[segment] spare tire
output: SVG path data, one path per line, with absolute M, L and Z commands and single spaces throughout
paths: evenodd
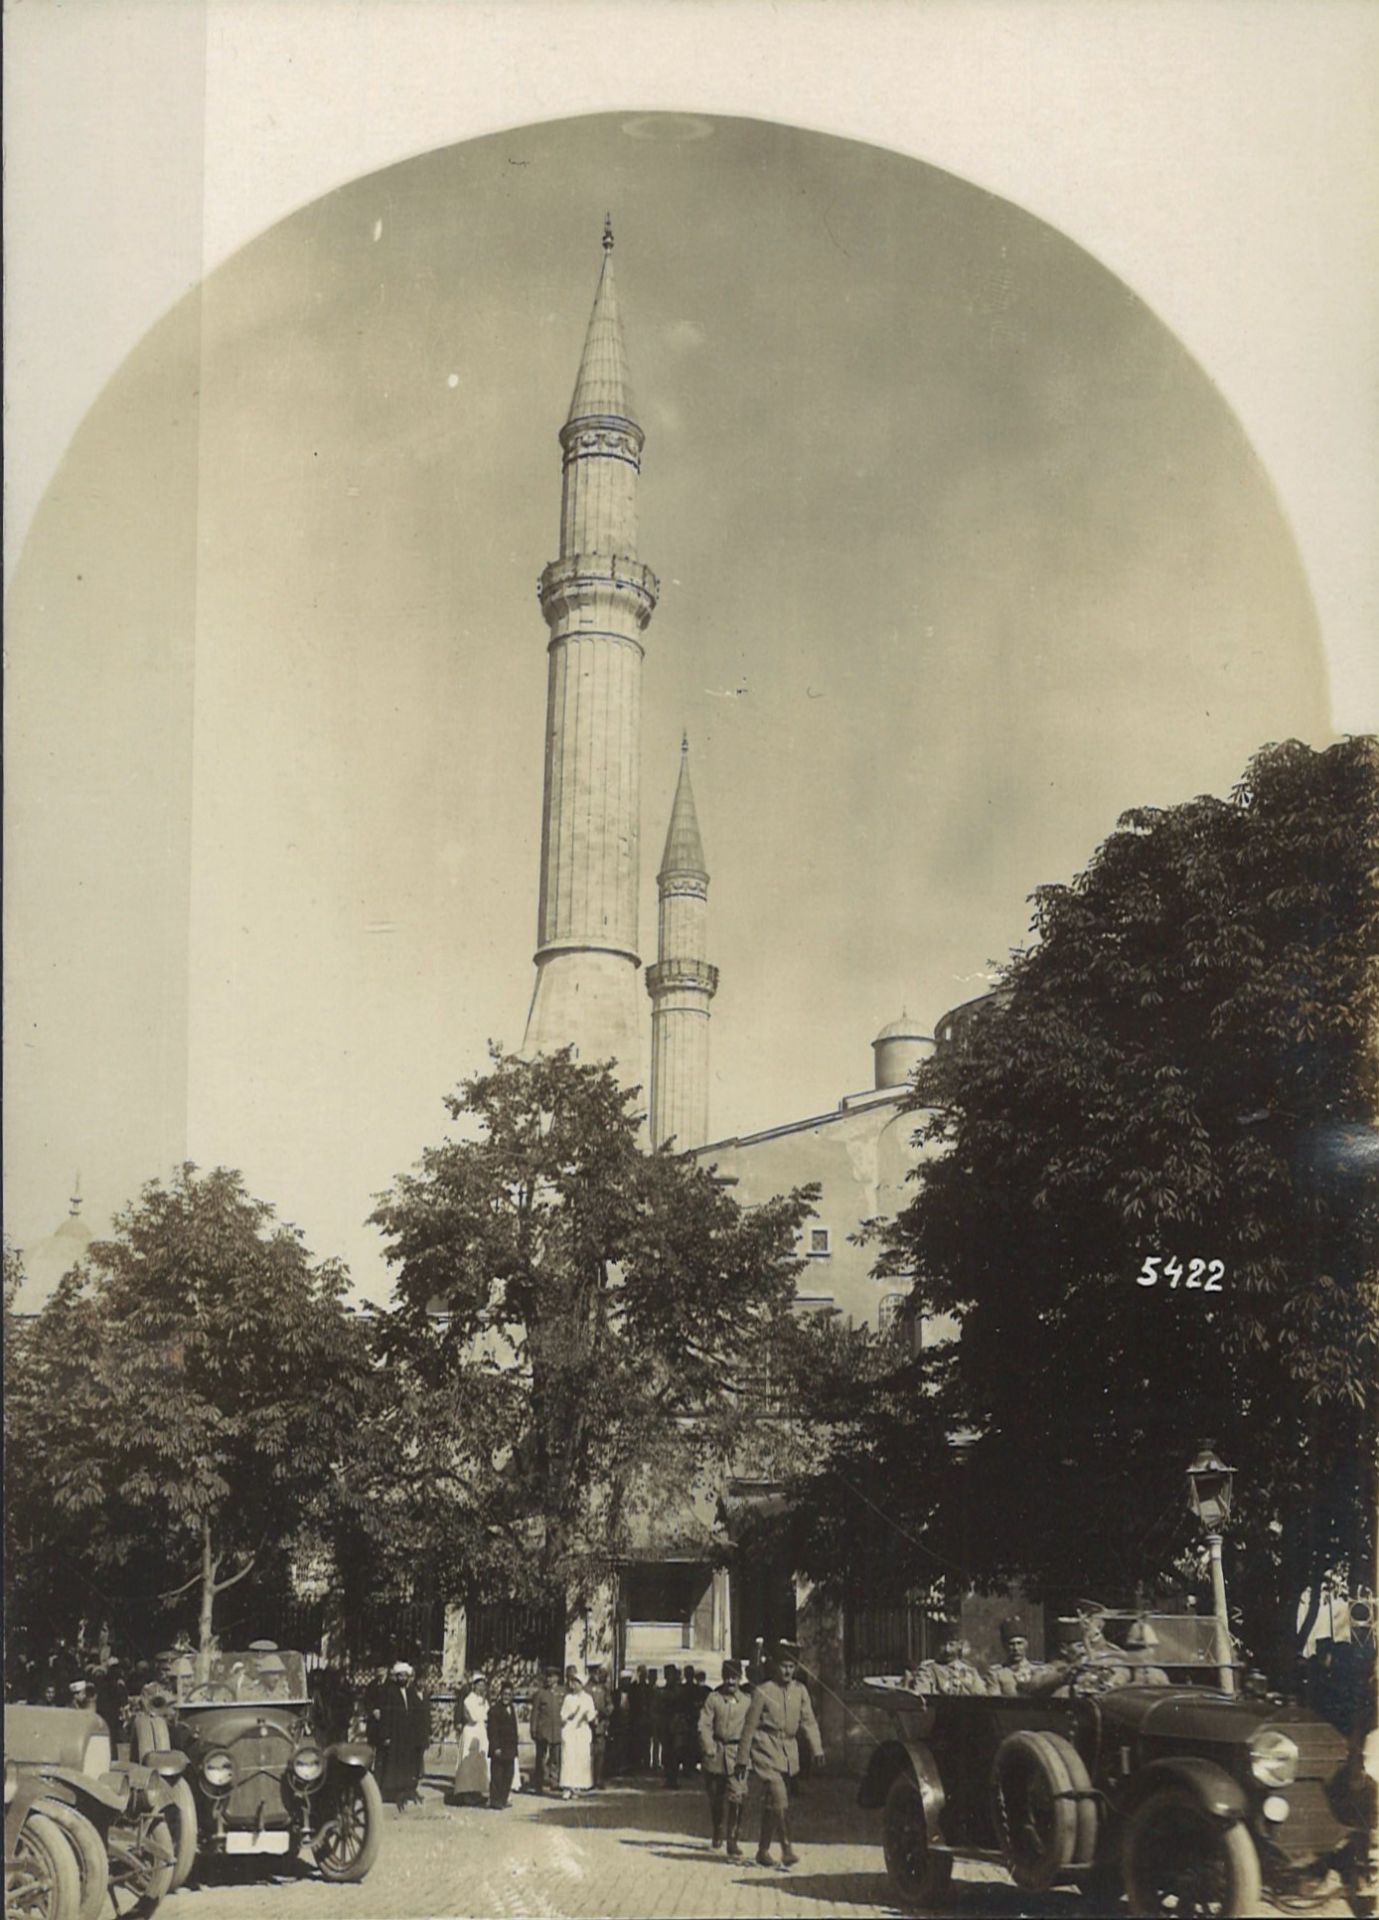
M 1057 1733 L 1022 1731 L 1007 1736 L 996 1753 L 992 1775 L 993 1823 L 1015 1884 L 1029 1890 L 1046 1890 L 1071 1869 L 1091 1864 L 1096 1850 L 1097 1810 L 1086 1768 L 1073 1743 Z
M 138 1764 L 144 1764 L 147 1754 L 172 1750 L 172 1742 L 167 1720 L 160 1714 L 142 1710 L 134 1716 L 131 1743 L 131 1759 Z

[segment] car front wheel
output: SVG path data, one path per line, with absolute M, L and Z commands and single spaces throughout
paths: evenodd
M 936 1853 L 931 1849 L 925 1811 L 919 1788 L 909 1772 L 901 1772 L 891 1784 L 885 1804 L 883 1816 L 883 1851 L 890 1882 L 901 1902 L 917 1910 L 942 1900 L 952 1877 L 952 1856 Z
M 1166 1789 L 1151 1796 L 1130 1816 L 1123 1842 L 1124 1885 L 1133 1915 L 1154 1917 L 1173 1916 L 1178 1920 L 1238 1920 L 1258 1913 L 1261 1899 L 1261 1870 L 1255 1844 L 1243 1823 L 1222 1821 L 1184 1789 Z
M 174 1892 L 189 1880 L 195 1864 L 198 1836 L 198 1823 L 196 1803 L 192 1790 L 185 1778 L 179 1778 L 171 1784 L 169 1803 L 165 1812 L 172 1832 L 175 1852 L 174 1867 L 169 1891 Z
M 24 1920 L 66 1920 L 78 1911 L 80 1900 L 80 1876 L 77 1858 L 62 1829 L 52 1819 L 33 1811 L 24 1820 L 15 1842 L 13 1858 L 6 1861 L 4 1910 L 7 1918 L 24 1915 Z
M 140 1817 L 134 1826 L 112 1827 L 108 1845 L 111 1870 L 111 1903 L 120 1920 L 148 1920 L 171 1887 L 176 1858 L 173 1836 L 168 1820 L 161 1815 Z
M 321 1826 L 315 1832 L 312 1843 L 316 1864 L 323 1878 L 333 1882 L 352 1882 L 362 1880 L 375 1862 L 380 1845 L 383 1808 L 379 1786 L 371 1773 L 351 1771 L 343 1778 Z
M 80 1901 L 75 1911 L 75 1920 L 98 1920 L 105 1903 L 109 1874 L 108 1861 L 104 1844 L 96 1827 L 75 1808 L 64 1802 L 44 1799 L 36 1803 L 43 1815 L 61 1828 L 77 1859 L 80 1885 Z

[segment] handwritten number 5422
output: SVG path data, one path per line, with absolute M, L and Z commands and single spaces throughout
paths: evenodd
M 1137 1285 L 1153 1287 L 1162 1279 L 1174 1290 L 1181 1285 L 1188 1290 L 1200 1290 L 1210 1293 L 1223 1291 L 1221 1284 L 1225 1271 L 1225 1263 L 1219 1259 L 1208 1261 L 1195 1257 L 1189 1260 L 1186 1270 L 1175 1257 L 1148 1256 L 1136 1278 Z

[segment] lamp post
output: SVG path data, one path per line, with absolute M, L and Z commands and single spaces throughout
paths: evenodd
M 1222 1535 L 1230 1514 L 1235 1470 L 1223 1463 L 1215 1453 L 1214 1442 L 1206 1440 L 1187 1471 L 1190 1507 L 1204 1531 L 1210 1558 L 1214 1611 L 1218 1626 L 1218 1654 L 1220 1686 L 1224 1692 L 1235 1693 L 1235 1677 L 1230 1658 L 1231 1642 L 1222 1557 Z

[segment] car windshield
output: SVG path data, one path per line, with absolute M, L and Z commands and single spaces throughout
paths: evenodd
M 177 1661 L 168 1679 L 181 1703 L 193 1705 L 227 1701 L 268 1702 L 276 1700 L 302 1702 L 310 1698 L 303 1655 L 298 1651 L 252 1649 L 217 1652 L 207 1657 L 192 1655 Z
M 1154 1633 L 1153 1643 L 1130 1657 L 1163 1668 L 1216 1668 L 1223 1658 L 1220 1646 L 1222 1630 L 1212 1616 L 1151 1614 L 1144 1617 Z M 1111 1645 L 1124 1649 L 1137 1615 L 1109 1615 L 1102 1620 L 1105 1637 Z

